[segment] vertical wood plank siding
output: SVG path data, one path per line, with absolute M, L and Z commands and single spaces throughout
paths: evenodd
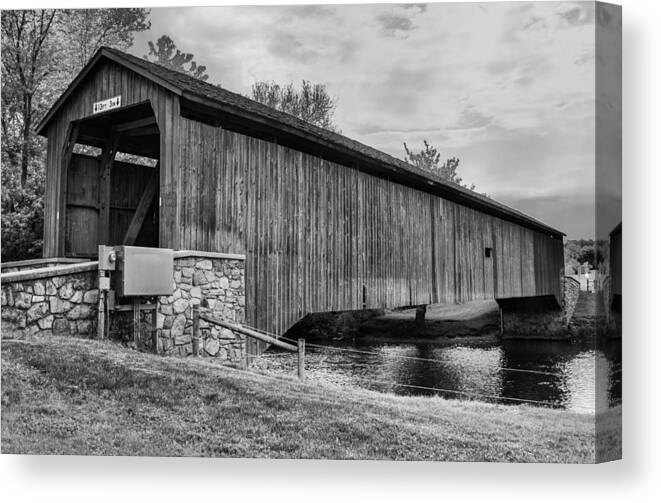
M 363 308 L 363 284 L 365 288 L 367 308 L 390 307 L 433 303 L 462 302 L 478 299 L 547 295 L 560 296 L 559 281 L 562 268 L 562 241 L 541 233 L 418 190 L 279 145 L 178 116 L 180 136 L 177 142 L 182 165 L 181 238 L 162 236 L 163 241 L 176 248 L 242 253 L 247 255 L 247 322 L 259 328 L 282 334 L 306 313 Z M 490 259 L 484 255 L 486 247 L 494 249 Z
M 413 188 L 286 147 L 181 117 L 178 96 L 113 63 L 105 62 L 74 93 L 49 126 L 45 235 L 45 256 L 60 256 L 56 210 L 61 190 L 58 184 L 62 150 L 69 121 L 91 115 L 92 103 L 121 93 L 123 106 L 150 99 L 161 134 L 159 244 L 164 247 L 246 254 L 246 317 L 249 324 L 281 335 L 306 313 L 356 309 L 400 306 L 518 296 L 555 295 L 559 300 L 563 253 L 561 240 Z M 485 256 L 485 247 L 493 250 L 490 258 Z
M 160 172 L 160 194 L 162 199 L 161 216 L 159 220 L 160 236 L 177 234 L 179 228 L 177 224 L 175 211 L 180 207 L 179 200 L 181 177 L 178 171 L 180 162 L 171 155 L 175 151 L 173 141 L 176 132 L 174 128 L 179 122 L 174 118 L 179 115 L 179 101 L 177 96 L 156 84 L 113 62 L 107 61 L 99 65 L 98 70 L 90 73 L 88 77 L 73 93 L 50 123 L 47 132 L 48 140 L 44 226 L 44 257 L 64 256 L 65 252 L 58 244 L 60 229 L 58 225 L 58 214 L 59 194 L 63 193 L 60 176 L 64 144 L 69 122 L 91 116 L 93 103 L 118 95 L 122 95 L 122 105 L 128 105 L 150 100 L 161 133 Z M 161 241 L 161 246 L 169 246 Z

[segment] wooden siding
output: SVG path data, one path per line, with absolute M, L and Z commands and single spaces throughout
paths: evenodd
M 181 166 L 180 236 L 161 236 L 174 247 L 247 254 L 247 322 L 257 327 L 281 334 L 307 313 L 352 309 L 371 308 L 468 301 L 478 299 L 555 295 L 559 300 L 562 263 L 562 241 L 536 231 L 393 182 L 270 142 L 179 117 L 179 151 L 172 154 Z M 493 250 L 490 259 L 484 255 L 487 247 Z
M 559 299 L 563 255 L 562 240 L 393 181 L 276 144 L 181 117 L 177 95 L 116 64 L 105 61 L 80 84 L 49 125 L 48 161 L 44 242 L 45 257 L 65 255 L 58 241 L 57 211 L 67 194 L 60 181 L 63 150 L 71 121 L 90 116 L 93 102 L 121 94 L 123 106 L 150 100 L 160 132 L 160 180 L 159 245 L 163 247 L 246 254 L 246 311 L 248 325 L 281 334 L 307 313 L 340 310 L 468 301 L 474 299 L 553 295 Z M 491 257 L 485 257 L 485 247 L 493 250 Z
M 65 251 L 66 256 L 81 257 L 93 257 L 97 255 L 100 239 L 98 234 L 100 205 L 99 190 L 99 158 L 74 154 L 68 170 L 68 185 L 66 211 L 66 228 Z M 144 166 L 120 162 L 114 162 L 111 169 L 110 208 L 109 214 L 110 228 L 109 243 L 118 244 L 122 242 L 153 169 Z M 156 242 L 157 235 L 158 215 L 152 206 L 142 226 L 136 246 L 153 246 Z
M 72 94 L 48 126 L 48 140 L 44 230 L 44 257 L 56 257 L 65 255 L 63 247 L 64 240 L 60 240 L 60 228 L 58 218 L 66 219 L 66 215 L 58 216 L 65 208 L 60 205 L 63 199 L 58 196 L 63 193 L 66 201 L 66 185 L 61 182 L 62 161 L 66 139 L 69 132 L 69 124 L 73 121 L 91 116 L 93 103 L 113 96 L 122 95 L 122 105 L 136 104 L 150 100 L 161 133 L 160 148 L 160 194 L 162 203 L 159 226 L 159 235 L 177 235 L 176 215 L 169 210 L 180 207 L 178 200 L 180 177 L 177 171 L 179 167 L 170 154 L 174 150 L 172 140 L 179 113 L 179 98 L 169 91 L 123 67 L 112 62 L 107 61 L 100 64 L 97 70 L 91 73 Z M 160 246 L 168 246 L 161 242 Z
M 99 163 L 97 159 L 85 156 L 73 155 L 68 172 L 68 186 L 67 199 L 65 252 L 67 256 L 91 256 L 98 253 L 99 205 Z

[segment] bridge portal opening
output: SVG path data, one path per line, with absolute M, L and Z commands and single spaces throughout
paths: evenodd
M 60 254 L 69 257 L 97 257 L 99 245 L 128 245 L 159 247 L 159 186 L 160 132 L 150 102 L 144 102 L 101 113 L 70 123 L 63 151 L 59 216 L 60 241 L 59 246 Z

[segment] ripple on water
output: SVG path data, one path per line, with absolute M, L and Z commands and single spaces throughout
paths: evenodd
M 338 345 L 322 348 L 307 346 L 306 351 L 306 375 L 308 380 L 352 386 L 404 395 L 438 395 L 450 398 L 469 398 L 506 403 L 518 403 L 512 399 L 535 402 L 579 412 L 593 412 L 621 403 L 621 353 L 618 346 L 595 349 L 565 342 L 549 341 L 512 341 L 489 345 L 464 343 L 454 345 L 426 343 L 422 344 L 362 343 Z M 296 374 L 296 354 L 271 349 L 251 365 L 277 374 Z

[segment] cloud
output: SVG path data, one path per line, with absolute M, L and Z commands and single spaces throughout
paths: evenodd
M 594 23 L 594 8 L 592 4 L 578 6 L 563 12 L 558 15 L 571 26 L 580 26 Z
M 357 41 L 353 39 L 348 39 L 342 41 L 338 43 L 337 49 L 337 53 L 338 59 L 340 63 L 345 64 L 351 61 L 354 55 L 357 51 L 359 49 L 359 45 Z
M 387 37 L 397 37 L 404 38 L 408 37 L 408 33 L 418 28 L 413 22 L 413 18 L 427 11 L 427 4 L 404 4 L 399 6 L 394 6 L 387 11 L 379 13 L 376 17 L 377 23 L 380 25 L 381 33 Z
M 485 127 L 490 125 L 494 122 L 494 117 L 487 116 L 471 107 L 465 107 L 462 111 L 458 121 L 455 126 L 456 129 L 471 129 Z
M 301 5 L 299 6 L 287 6 L 277 7 L 283 11 L 283 17 L 295 17 L 303 19 L 320 18 L 325 18 L 334 16 L 336 11 L 331 5 Z
M 407 4 L 402 4 L 402 8 L 406 10 L 411 9 L 416 9 L 421 13 L 423 13 L 427 11 L 427 4 L 423 3 L 417 3 L 419 4 L 414 3 L 411 3 Z
M 433 134 L 438 137 L 440 130 L 434 127 L 427 128 L 409 127 L 390 127 L 383 125 L 376 124 L 367 122 L 369 123 L 363 123 L 353 124 L 352 130 L 362 136 L 369 136 L 383 134 L 390 135 L 394 134 L 404 137 L 411 134 L 416 135 Z M 443 139 L 447 139 L 447 136 L 440 135 Z
M 297 60 L 304 63 L 309 63 L 315 60 L 320 54 L 310 49 L 291 33 L 283 32 L 276 32 L 271 38 L 268 44 L 268 48 L 271 53 L 281 58 Z
M 606 28 L 610 27 L 611 22 L 613 18 L 613 14 L 609 11 L 616 6 L 602 4 L 598 3 L 596 9 L 596 16 L 597 22 L 601 27 Z
M 393 37 L 399 34 L 413 30 L 415 28 L 411 19 L 408 17 L 390 13 L 383 13 L 377 16 L 377 20 L 381 25 L 381 30 L 384 35 Z
M 499 75 L 506 74 L 513 70 L 517 65 L 517 60 L 498 60 L 488 63 L 486 67 L 488 72 L 493 75 Z
M 533 7 L 533 3 L 517 2 L 514 7 L 512 7 L 508 10 L 507 14 L 512 15 L 516 15 L 530 11 Z
M 589 197 L 582 197 L 575 195 L 554 194 L 546 197 L 510 198 L 506 197 L 501 201 L 525 213 L 542 220 L 547 224 L 565 233 L 568 239 L 592 238 L 595 234 L 595 211 L 594 200 Z
M 369 100 L 379 102 L 381 108 L 394 116 L 404 113 L 408 114 L 415 113 L 428 97 L 428 92 L 433 90 L 436 77 L 436 72 L 434 68 L 426 67 L 417 67 L 395 66 L 389 72 L 383 81 L 373 84 L 372 95 Z
M 443 157 L 460 157 L 460 175 L 479 189 L 562 230 L 574 229 L 576 238 L 593 232 L 594 208 L 595 125 L 611 121 L 610 116 L 595 118 L 595 68 L 619 69 L 614 61 L 595 61 L 595 36 L 590 24 L 598 22 L 609 27 L 602 43 L 613 45 L 619 29 L 611 12 L 602 13 L 585 3 L 552 2 L 492 3 L 373 4 L 318 6 L 191 8 L 152 9 L 152 30 L 136 35 L 135 54 L 144 54 L 147 41 L 167 32 L 182 50 L 193 53 L 198 63 L 207 65 L 211 80 L 246 95 L 255 80 L 293 81 L 308 80 L 325 84 L 330 94 L 339 98 L 335 118 L 344 134 L 402 159 L 404 140 L 412 148 L 420 148 L 424 139 L 436 146 Z M 617 113 L 614 92 L 606 83 L 599 88 L 603 102 Z M 604 149 L 613 164 L 621 154 L 613 147 Z

